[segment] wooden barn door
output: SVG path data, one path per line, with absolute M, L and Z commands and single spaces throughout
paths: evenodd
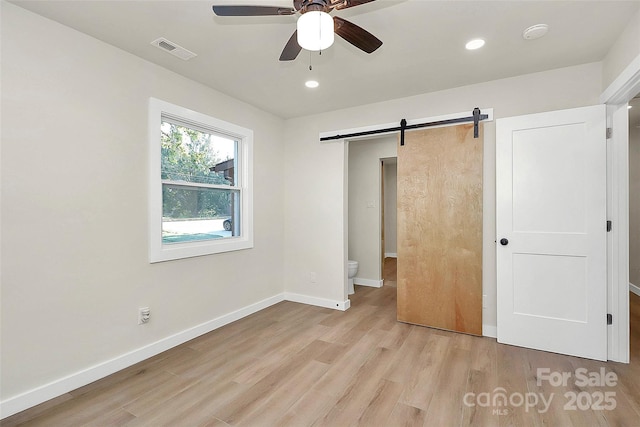
M 483 152 L 482 125 L 477 139 L 473 139 L 473 124 L 406 132 L 404 146 L 398 146 L 397 230 L 398 234 L 397 289 L 397 313 L 399 321 L 476 335 L 482 335 L 482 168 Z

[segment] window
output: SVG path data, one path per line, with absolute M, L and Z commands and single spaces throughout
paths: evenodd
M 244 249 L 253 247 L 252 218 L 252 131 L 179 106 L 151 98 L 149 112 L 150 166 L 149 191 L 150 263 Z

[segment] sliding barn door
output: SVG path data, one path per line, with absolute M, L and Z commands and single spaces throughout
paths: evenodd
M 397 263 L 398 321 L 478 335 L 482 335 L 482 164 L 483 156 L 482 123 L 480 127 L 479 138 L 473 138 L 473 124 L 406 132 L 404 146 L 398 146 L 398 184 L 397 203 L 398 259 Z

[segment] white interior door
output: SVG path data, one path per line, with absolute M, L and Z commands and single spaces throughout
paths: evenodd
M 497 328 L 498 342 L 600 360 L 607 360 L 607 337 L 606 314 L 607 301 L 606 248 L 606 111 L 604 105 L 500 119 L 496 120 L 497 218 Z

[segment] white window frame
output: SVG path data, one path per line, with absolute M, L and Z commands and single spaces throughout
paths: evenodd
M 217 119 L 207 115 L 151 97 L 149 103 L 148 127 L 149 137 L 148 213 L 149 235 L 149 262 L 153 263 L 253 248 L 253 131 L 249 129 Z M 165 244 L 162 240 L 162 209 L 161 148 L 161 124 L 163 115 L 174 117 L 182 121 L 217 134 L 228 136 L 238 141 L 237 175 L 240 182 L 232 188 L 240 190 L 240 235 L 227 238 Z

